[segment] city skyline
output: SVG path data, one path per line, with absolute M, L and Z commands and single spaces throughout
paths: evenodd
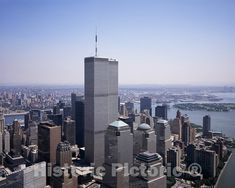
M 234 20 L 235 14 L 233 10 L 235 2 L 230 0 L 224 1 L 183 1 L 139 1 L 134 3 L 123 1 L 114 2 L 108 1 L 70 1 L 66 4 L 62 1 L 26 1 L 0 1 L 0 23 L 3 29 L 0 30 L 0 62 L 2 73 L 0 77 L 0 85 L 10 84 L 15 85 L 55 85 L 80 85 L 84 84 L 83 57 L 95 55 L 95 28 L 98 27 L 98 56 L 113 57 L 120 61 L 119 72 L 119 81 L 120 85 L 140 84 L 163 85 L 235 85 L 235 76 L 232 72 L 235 68 L 234 57 Z

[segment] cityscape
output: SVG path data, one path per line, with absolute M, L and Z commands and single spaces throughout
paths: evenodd
M 139 69 L 141 62 L 137 61 L 135 66 L 123 63 L 127 61 L 114 45 L 106 41 L 107 56 L 100 52 L 99 27 L 93 34 L 93 54 L 79 52 L 83 62 L 79 62 L 79 69 L 75 66 L 68 70 L 71 64 L 63 59 L 59 51 L 55 60 L 63 64 L 58 63 L 58 67 L 42 64 L 35 59 L 37 67 L 33 68 L 19 58 L 9 56 L 11 41 L 5 47 L 0 55 L 0 188 L 188 188 L 192 187 L 203 188 L 235 188 L 234 178 L 235 156 L 235 86 L 233 82 L 234 75 L 229 72 L 232 67 L 232 54 L 222 52 L 219 58 L 213 56 L 211 60 L 219 64 L 217 60 L 223 56 L 231 65 L 226 72 L 225 67 L 221 68 L 221 80 L 216 79 L 220 76 L 215 74 L 219 70 L 216 65 L 213 73 L 206 78 L 203 71 L 195 68 L 196 76 L 190 68 L 186 69 L 192 77 L 185 73 L 184 67 L 181 73 L 176 65 L 168 66 L 166 73 L 160 64 L 156 65 L 142 62 L 144 66 Z M 95 16 L 108 16 L 102 10 L 113 7 L 114 14 L 122 4 L 103 2 L 91 6 L 90 2 L 67 4 L 61 1 L 55 6 L 50 3 L 41 4 L 29 2 L 23 2 L 3 2 L 0 15 L 0 21 L 10 27 L 7 23 L 8 18 L 13 23 L 16 15 L 11 18 L 7 16 L 7 10 L 29 11 L 36 18 L 31 8 L 42 16 L 42 10 L 56 10 L 64 24 L 62 15 L 70 16 L 77 11 L 76 6 L 96 8 L 101 8 L 100 12 L 90 13 Z M 192 4 L 181 1 L 179 5 L 171 6 L 160 1 L 150 4 L 163 14 L 157 6 L 167 6 L 180 8 L 186 6 L 192 10 L 194 5 L 207 7 L 204 11 L 216 11 L 218 7 L 223 5 L 229 10 L 234 3 L 227 0 L 225 5 L 218 0 L 211 9 L 201 2 L 197 4 L 192 0 Z M 138 2 L 134 5 L 128 2 L 125 6 L 134 8 L 136 12 L 129 11 L 131 16 L 143 8 L 145 11 L 153 9 L 150 5 L 147 10 L 143 3 Z M 18 34 L 14 34 L 3 31 L 0 35 L 4 41 L 8 38 L 22 34 L 20 29 Z M 138 49 L 133 49 L 139 58 L 145 58 L 144 52 L 149 53 L 147 49 L 138 54 Z M 30 34 L 24 39 L 15 41 L 14 45 L 19 42 L 31 40 L 34 36 Z M 226 11 L 221 13 L 220 21 L 224 24 L 223 15 L 227 15 Z M 78 79 L 70 82 L 72 77 L 78 73 Z M 29 54 L 25 60 L 30 62 L 33 55 Z M 91 42 L 83 39 L 84 48 L 88 48 L 85 43 Z M 24 18 L 29 23 L 28 17 L 22 14 L 18 14 Z M 152 75 L 151 69 L 156 69 L 156 75 Z M 205 65 L 206 75 L 206 64 L 207 58 L 200 65 Z M 128 41 L 123 41 L 123 46 L 128 46 Z M 17 70 L 18 63 L 22 65 L 19 72 Z M 185 75 L 184 80 L 180 81 L 181 75 Z M 201 24 L 202 17 L 196 17 Z M 70 56 L 65 50 L 63 56 Z M 123 13 L 127 17 L 125 7 Z M 11 70 L 19 74 L 11 74 Z M 102 20 L 112 20 L 106 17 Z M 51 33 L 42 29 L 46 34 Z M 74 24 L 72 20 L 66 22 Z M 185 10 L 188 15 L 193 15 Z M 93 16 L 87 16 L 88 20 Z M 13 63 L 12 58 L 17 65 Z

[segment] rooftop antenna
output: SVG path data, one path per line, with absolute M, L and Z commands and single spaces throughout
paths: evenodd
M 96 26 L 96 30 L 95 41 L 95 55 L 97 58 L 97 44 L 98 40 L 97 33 L 97 28 Z

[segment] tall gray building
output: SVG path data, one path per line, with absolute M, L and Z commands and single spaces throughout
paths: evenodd
M 119 120 L 120 121 L 115 121 L 110 124 L 106 132 L 105 137 L 105 161 L 104 165 L 106 172 L 103 181 L 104 185 L 108 187 L 119 188 L 129 188 L 129 176 L 128 174 L 124 174 L 124 167 L 123 167 L 126 162 L 131 168 L 133 161 L 133 135 L 131 132 L 129 125 Z M 116 163 L 120 163 L 118 164 L 124 165 L 120 167 L 116 168 L 116 175 L 112 175 L 113 169 L 113 164 L 115 164 Z
M 134 129 L 134 139 L 133 152 L 134 156 L 137 156 L 138 154 L 143 152 L 148 151 L 152 153 L 156 153 L 156 138 L 155 131 L 150 127 L 151 126 L 145 123 L 141 123 L 135 131 Z
M 3 114 L 0 114 L 0 132 L 3 133 L 4 129 L 4 118 Z
M 64 135 L 64 139 L 68 141 L 71 145 L 75 145 L 76 143 L 76 136 L 75 121 L 70 119 L 71 118 L 66 118 L 68 119 L 64 120 L 63 131 Z
M 3 150 L 5 153 L 9 153 L 10 151 L 10 134 L 5 128 L 3 135 Z
M 158 153 L 162 156 L 163 160 L 163 164 L 166 164 L 167 162 L 167 150 L 172 147 L 172 142 L 170 138 L 171 134 L 170 131 L 170 127 L 168 123 L 168 121 L 160 119 L 161 120 L 155 120 L 155 131 L 157 136 L 156 143 L 156 149 L 157 153 Z
M 4 125 L 4 118 L 3 114 L 0 114 L 0 153 L 4 152 L 3 151 L 3 139 Z
M 85 60 L 85 150 L 86 148 L 85 155 L 86 162 L 91 163 L 95 163 L 95 167 L 96 166 L 102 165 L 104 161 L 104 134 L 106 129 L 109 124 L 118 118 L 118 61 L 106 58 L 94 57 L 86 57 Z

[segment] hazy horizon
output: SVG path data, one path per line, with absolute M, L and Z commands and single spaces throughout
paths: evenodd
M 235 35 L 235 1 L 231 0 L 181 0 L 175 1 L 169 0 L 155 1 L 151 0 L 141 1 L 112 1 L 108 0 L 80 1 L 71 0 L 67 1 L 59 0 L 45 1 L 47 0 L 36 1 L 24 0 L 20 1 L 14 0 L 1 0 L 0 5 L 0 71 L 0 85 L 82 85 L 84 81 L 84 57 L 93 56 L 95 51 L 95 28 L 98 27 L 98 55 L 117 59 L 119 63 L 119 85 L 179 85 L 202 86 L 235 86 Z

